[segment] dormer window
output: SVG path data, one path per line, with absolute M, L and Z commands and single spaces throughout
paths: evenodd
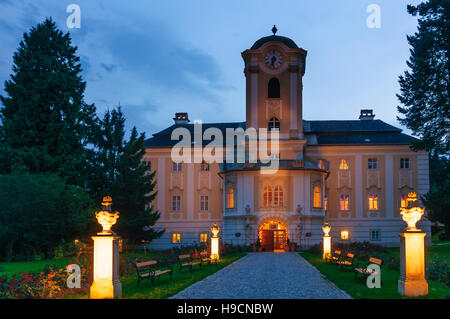
M 271 131 L 276 129 L 280 130 L 280 121 L 275 117 L 273 117 L 269 120 L 268 125 L 268 130 Z
M 269 80 L 268 87 L 268 97 L 269 99 L 274 98 L 280 98 L 280 83 L 278 79 L 276 78 L 272 78 Z

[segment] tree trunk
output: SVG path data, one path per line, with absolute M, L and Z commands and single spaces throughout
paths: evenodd
M 14 243 L 16 241 L 12 240 L 8 242 L 6 249 L 7 254 L 6 257 L 6 262 L 11 262 L 12 260 L 13 251 Z

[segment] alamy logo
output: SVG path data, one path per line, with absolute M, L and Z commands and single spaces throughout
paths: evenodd
M 66 11 L 68 13 L 72 13 L 67 17 L 66 22 L 67 27 L 71 29 L 76 28 L 80 28 L 81 26 L 81 9 L 79 5 L 75 4 L 71 4 L 67 6 Z
M 368 288 L 381 288 L 381 267 L 377 264 L 370 264 L 367 268 L 367 270 L 371 272 L 366 281 L 366 284 Z
M 378 29 L 381 28 L 381 9 L 379 5 L 377 4 L 371 4 L 367 7 L 366 12 L 371 14 L 367 17 L 366 23 L 367 27 L 371 29 L 376 28 Z
M 71 264 L 66 267 L 66 271 L 70 274 L 67 279 L 66 282 L 68 288 L 81 288 L 81 270 L 79 265 L 77 264 Z

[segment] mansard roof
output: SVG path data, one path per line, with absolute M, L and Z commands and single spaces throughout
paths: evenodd
M 269 36 L 263 37 L 256 41 L 251 48 L 251 50 L 257 49 L 261 47 L 264 44 L 268 42 L 275 41 L 281 42 L 287 46 L 289 48 L 298 48 L 298 47 L 295 42 L 291 39 L 287 37 L 275 35 L 271 35 Z
M 401 129 L 395 127 L 380 120 L 333 120 L 311 121 L 303 120 L 303 127 L 304 133 L 309 145 L 407 145 L 414 141 L 418 139 L 402 133 Z M 144 142 L 147 147 L 155 148 L 160 147 L 173 147 L 178 141 L 171 141 L 171 134 L 174 129 L 179 127 L 183 127 L 189 130 L 193 137 L 194 131 L 194 124 L 181 123 L 183 124 L 175 124 L 155 134 Z M 202 131 L 214 127 L 220 129 L 225 139 L 227 127 L 234 129 L 239 128 L 246 129 L 246 122 L 232 122 L 230 123 L 202 123 Z M 205 145 L 210 142 L 204 142 Z

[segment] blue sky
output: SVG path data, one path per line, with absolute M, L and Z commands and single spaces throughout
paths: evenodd
M 308 120 L 331 119 L 357 119 L 360 108 L 373 108 L 377 118 L 400 127 L 396 119 L 398 102 L 396 95 L 399 91 L 398 76 L 405 71 L 409 52 L 406 35 L 416 32 L 417 20 L 406 12 L 406 4 L 419 4 L 418 0 L 320 0 L 275 1 L 257 0 L 189 0 L 144 1 L 94 0 L 0 0 L 0 94 L 4 93 L 3 84 L 11 72 L 12 56 L 25 32 L 50 15 L 64 32 L 70 32 L 82 62 L 83 76 L 87 83 L 85 95 L 87 102 L 95 103 L 100 114 L 120 103 L 126 115 L 128 128 L 134 125 L 148 136 L 172 124 L 174 112 L 187 111 L 191 120 L 201 119 L 205 122 L 245 121 L 245 81 L 241 52 L 249 48 L 260 37 L 270 35 L 272 26 L 276 23 L 279 35 L 289 37 L 308 52 L 303 94 L 303 117 Z M 73 2 L 81 7 L 81 29 L 68 29 L 66 7 Z M 378 4 L 381 9 L 381 29 L 369 29 L 365 23 L 369 14 L 365 11 L 369 4 Z

